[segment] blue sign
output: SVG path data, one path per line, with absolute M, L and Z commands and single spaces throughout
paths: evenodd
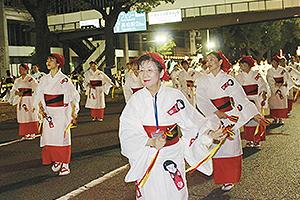
M 130 11 L 126 13 L 125 12 L 121 12 L 118 17 L 118 19 L 114 27 L 114 33 L 137 32 L 135 31 L 144 31 L 147 29 L 146 26 L 146 17 L 145 12 L 142 12 L 138 13 L 135 11 Z

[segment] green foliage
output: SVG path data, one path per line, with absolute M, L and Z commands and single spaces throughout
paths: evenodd
M 176 44 L 173 38 L 170 38 L 166 43 L 162 44 L 158 45 L 160 44 L 154 44 L 150 45 L 149 50 L 149 51 L 156 52 L 157 52 L 163 55 L 172 55 L 173 53 L 173 51 L 176 46 Z
M 224 49 L 229 58 L 234 59 L 238 59 L 242 55 L 253 55 L 256 59 L 260 59 L 263 57 L 270 56 L 275 53 L 279 52 L 279 49 L 283 48 L 287 51 L 291 51 L 291 50 L 296 48 L 297 43 L 300 39 L 300 19 L 290 19 L 288 20 L 284 20 L 243 25 L 224 27 L 215 31 L 220 33 L 222 37 L 224 45 Z

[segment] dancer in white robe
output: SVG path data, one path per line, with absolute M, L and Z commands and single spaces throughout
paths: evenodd
M 267 98 L 267 84 L 262 77 L 258 70 L 252 70 L 255 65 L 255 60 L 250 56 L 245 56 L 240 59 L 239 63 L 240 67 L 239 73 L 235 77 L 242 87 L 249 100 L 257 107 L 258 111 L 261 111 L 262 105 L 265 105 Z M 259 124 L 255 120 L 251 119 L 244 127 L 244 139 L 248 141 L 247 145 L 251 147 L 258 147 L 260 146 L 259 142 L 265 140 L 265 131 L 266 127 L 260 126 L 259 132 L 256 133 L 256 129 Z
M 46 76 L 42 77 L 38 86 L 34 102 L 35 108 L 39 110 L 44 119 L 43 120 L 40 144 L 42 148 L 42 164 L 47 165 L 52 164 L 52 171 L 61 175 L 68 175 L 70 172 L 69 164 L 71 159 L 71 133 L 70 128 L 73 122 L 75 123 L 79 109 L 80 96 L 69 78 L 61 72 L 61 69 L 64 65 L 64 57 L 54 52 L 53 54 L 49 55 L 46 62 L 47 68 L 51 71 Z
M 288 74 L 284 68 L 278 65 L 281 59 L 282 58 L 277 55 L 273 57 L 272 58 L 271 63 L 273 67 L 268 70 L 267 75 L 267 81 L 269 85 L 271 92 L 271 97 L 269 98 L 270 114 L 270 116 L 274 119 L 273 124 L 283 125 L 283 123 L 282 119 L 287 118 L 288 116 L 288 104 L 287 100 L 288 88 L 287 89 Z
M 242 169 L 242 149 L 239 128 L 254 117 L 257 122 L 262 118 L 254 104 L 249 101 L 242 88 L 238 82 L 231 76 L 225 73 L 230 69 L 230 63 L 221 52 L 211 52 L 207 57 L 207 65 L 210 71 L 208 75 L 199 77 L 196 83 L 197 87 L 196 92 L 197 105 L 200 111 L 206 116 L 217 115 L 224 126 L 233 125 L 234 137 L 227 138 L 213 158 L 214 183 L 223 185 L 221 189 L 225 191 L 231 190 L 235 183 L 239 183 Z M 236 115 L 239 119 L 235 122 L 234 122 L 228 118 Z
M 159 54 L 155 53 L 146 53 L 138 59 L 140 76 L 145 87 L 132 95 L 121 115 L 120 120 L 120 127 L 119 134 L 121 146 L 121 153 L 129 159 L 130 169 L 125 178 L 125 182 L 136 182 L 136 198 L 146 200 L 166 200 L 170 199 L 175 200 L 188 200 L 188 194 L 185 173 L 185 166 L 184 157 L 190 165 L 194 165 L 204 157 L 208 152 L 208 146 L 212 143 L 212 138 L 222 140 L 224 136 L 219 128 L 218 118 L 214 115 L 209 118 L 205 118 L 193 107 L 179 90 L 161 85 L 161 80 L 167 80 L 166 68 L 163 60 Z M 212 172 L 211 160 L 197 169 L 210 176 Z M 148 171 L 150 171 L 147 181 L 143 185 L 144 175 Z M 182 137 L 180 138 L 177 131 L 178 126 L 182 133 Z M 156 158 L 155 162 L 151 162 L 153 158 Z
M 123 86 L 123 91 L 125 99 L 126 104 L 127 103 L 129 99 L 134 93 L 143 88 L 143 85 L 139 77 L 138 76 L 138 66 L 135 60 L 127 64 L 128 71 L 125 75 L 125 82 Z
M 87 98 L 85 107 L 90 109 L 91 113 L 92 120 L 95 121 L 95 120 L 102 121 L 104 120 L 104 113 L 106 105 L 105 102 L 105 94 L 107 95 L 112 85 L 114 85 L 109 77 L 103 72 L 98 69 L 97 70 L 97 66 L 95 62 L 92 61 L 88 64 L 90 64 L 90 68 L 84 75 L 84 80 L 83 85 L 86 91 Z
M 201 74 L 189 66 L 188 61 L 184 60 L 181 62 L 182 68 L 182 69 L 178 74 L 179 89 L 180 89 L 192 105 L 195 106 L 195 81 Z
M 11 91 L 12 104 L 15 105 L 17 104 L 17 120 L 19 124 L 19 136 L 23 137 L 26 139 L 34 139 L 36 134 L 38 134 L 38 116 L 36 111 L 33 107 L 33 100 L 35 93 L 36 88 L 38 83 L 31 75 L 27 74 L 29 69 L 28 65 L 22 63 L 19 67 L 19 72 L 21 76 L 15 80 L 13 87 Z

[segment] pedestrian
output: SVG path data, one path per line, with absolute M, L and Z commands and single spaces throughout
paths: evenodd
M 84 80 L 83 85 L 86 91 L 87 98 L 85 107 L 90 109 L 91 113 L 91 116 L 93 121 L 97 120 L 99 121 L 103 121 L 104 117 L 105 101 L 105 95 L 103 94 L 108 94 L 111 87 L 112 86 L 114 85 L 109 77 L 103 72 L 98 69 L 96 63 L 93 61 L 89 62 L 90 68 L 84 75 Z
M 61 72 L 61 69 L 64 65 L 64 57 L 57 53 L 53 53 L 48 56 L 46 63 L 47 67 L 50 71 L 48 74 L 41 78 L 37 90 L 34 102 L 35 107 L 43 117 L 42 132 L 40 144 L 42 148 L 42 163 L 45 165 L 53 164 L 51 168 L 53 172 L 58 173 L 61 175 L 68 175 L 70 172 L 69 164 L 71 159 L 71 133 L 70 128 L 73 122 L 74 124 L 79 110 L 79 105 L 80 97 L 71 81 L 66 75 Z
M 285 123 L 281 120 L 288 117 L 288 104 L 287 97 L 288 91 L 287 84 L 288 78 L 288 74 L 285 69 L 281 66 L 279 66 L 280 61 L 281 57 L 277 55 L 274 55 L 271 60 L 272 68 L 270 68 L 267 72 L 267 81 L 269 85 L 271 91 L 271 95 L 269 99 L 270 115 L 274 120 L 273 123 L 275 127 L 281 126 Z
M 136 61 L 137 60 L 132 60 L 131 62 L 127 63 L 128 72 L 125 75 L 125 82 L 123 86 L 123 91 L 126 103 L 129 99 L 134 93 L 143 88 L 142 82 L 138 76 L 138 65 Z
M 188 195 L 185 171 L 185 165 L 184 158 L 192 166 L 202 159 L 208 151 L 206 146 L 211 144 L 212 138 L 221 140 L 224 137 L 218 123 L 217 117 L 204 118 L 188 101 L 184 95 L 178 90 L 170 87 L 166 87 L 161 84 L 162 80 L 168 80 L 168 75 L 166 71 L 166 67 L 162 58 L 158 53 L 153 53 L 149 52 L 144 54 L 138 59 L 139 73 L 144 88 L 132 95 L 121 114 L 119 134 L 121 147 L 121 153 L 129 159 L 130 169 L 125 178 L 125 182 L 136 182 L 136 199 L 161 199 L 184 200 L 188 199 Z M 205 164 L 197 169 L 211 176 L 212 171 L 211 162 Z M 181 139 L 178 134 L 177 127 L 182 131 Z
M 182 60 L 181 63 L 182 69 L 178 74 L 179 88 L 187 98 L 192 105 L 195 106 L 195 81 L 200 75 L 201 74 L 189 66 L 189 62 L 186 60 Z
M 19 136 L 23 137 L 26 139 L 34 139 L 38 131 L 38 122 L 37 113 L 33 106 L 33 100 L 35 93 L 37 85 L 37 81 L 30 75 L 28 73 L 29 68 L 27 64 L 19 64 L 19 71 L 20 77 L 16 79 L 12 88 L 11 93 L 13 101 L 12 100 L 13 105 L 17 105 L 17 120 L 19 124 Z
M 255 65 L 255 60 L 250 56 L 243 56 L 239 61 L 240 70 L 239 71 L 235 78 L 241 85 L 244 91 L 248 98 L 256 107 L 260 112 L 262 106 L 266 104 L 267 98 L 267 84 L 264 80 L 261 75 L 257 70 L 252 70 Z M 266 128 L 264 127 L 257 129 L 259 125 L 254 119 L 252 119 L 244 125 L 244 139 L 248 141 L 246 145 L 250 147 L 256 147 L 254 148 L 260 147 L 260 141 L 265 140 L 265 136 Z M 258 131 L 255 130 L 260 130 Z
M 44 72 L 40 72 L 39 69 L 40 68 L 38 64 L 34 64 L 31 69 L 31 73 L 34 78 L 39 82 L 39 81 L 42 77 L 46 75 Z
M 240 180 L 242 168 L 242 149 L 239 128 L 254 117 L 254 119 L 258 122 L 261 118 L 257 109 L 254 104 L 249 101 L 239 83 L 232 76 L 226 73 L 231 69 L 231 65 L 228 60 L 220 51 L 218 52 L 212 51 L 207 56 L 207 62 L 206 64 L 210 73 L 197 79 L 196 84 L 197 85 L 196 92 L 197 108 L 206 116 L 217 115 L 224 127 L 228 127 L 233 126 L 234 135 L 226 139 L 213 158 L 213 176 L 215 184 L 222 184 L 221 189 L 225 191 L 231 190 L 234 186 L 234 184 L 239 182 Z M 217 145 L 215 143 L 212 148 Z

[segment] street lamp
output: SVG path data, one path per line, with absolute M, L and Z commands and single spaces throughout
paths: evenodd
M 215 43 L 211 41 L 210 40 L 207 44 L 208 51 L 209 50 L 211 50 L 215 48 Z
M 154 39 L 155 43 L 159 44 L 163 44 L 167 42 L 168 38 L 168 34 L 166 33 L 160 32 L 156 34 Z

